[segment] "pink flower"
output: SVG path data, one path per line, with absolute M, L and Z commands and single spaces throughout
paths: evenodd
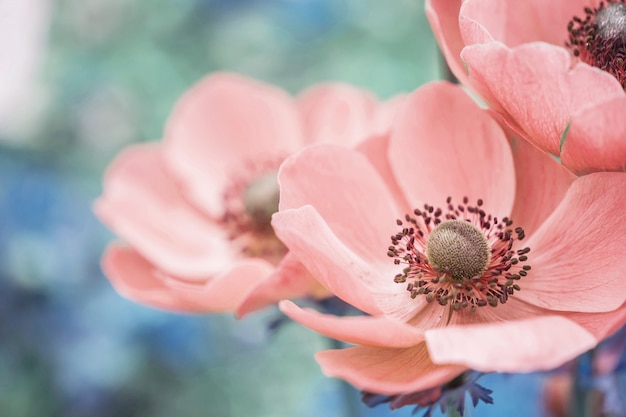
M 509 2 L 498 0 L 429 0 L 426 7 L 429 20 L 450 67 L 459 80 L 480 95 L 508 126 L 544 151 L 560 157 L 563 164 L 575 173 L 582 174 L 597 171 L 626 171 L 626 118 L 623 110 L 626 105 L 626 67 L 622 66 L 626 48 L 623 21 L 626 16 L 626 5 L 616 0 L 605 1 L 600 8 L 596 0 L 559 0 L 548 2 L 537 0 Z
M 163 309 L 188 312 L 231 311 L 238 308 L 241 315 L 282 298 L 307 294 L 327 295 L 276 237 L 270 225 L 270 216 L 278 208 L 278 188 L 276 176 L 279 165 L 285 157 L 309 143 L 327 141 L 352 145 L 369 135 L 383 133 L 388 126 L 398 99 L 379 107 L 377 100 L 368 92 L 344 84 L 324 84 L 313 87 L 294 99 L 279 88 L 233 74 L 223 73 L 209 76 L 188 90 L 177 104 L 166 125 L 163 142 L 137 145 L 127 148 L 113 161 L 104 178 L 104 190 L 94 207 L 100 219 L 124 240 L 126 244 L 112 243 L 103 257 L 104 272 L 119 292 L 135 301 Z
M 522 140 L 510 143 L 497 123 L 456 85 L 436 83 L 420 88 L 407 99 L 388 136 L 372 139 L 355 150 L 330 144 L 311 147 L 285 160 L 279 173 L 281 198 L 280 211 L 273 216 L 274 230 L 287 247 L 328 290 L 368 315 L 341 318 L 303 309 L 286 300 L 280 304 L 282 311 L 293 319 L 325 335 L 358 346 L 318 353 L 317 359 L 327 375 L 342 378 L 364 390 L 387 395 L 423 390 L 444 383 L 469 368 L 481 371 L 523 372 L 556 367 L 590 348 L 626 321 L 626 286 L 622 285 L 626 263 L 626 173 L 595 173 L 578 179 L 547 155 Z

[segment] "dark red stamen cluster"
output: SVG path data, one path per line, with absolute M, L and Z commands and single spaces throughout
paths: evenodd
M 600 2 L 597 7 L 585 7 L 583 19 L 575 15 L 568 24 L 569 37 L 566 45 L 579 60 L 608 72 L 617 78 L 622 87 L 626 88 L 626 7 L 625 0 L 609 0 Z
M 407 214 L 403 220 L 398 219 L 397 224 L 403 227 L 401 231 L 391 236 L 392 245 L 388 247 L 388 256 L 393 258 L 396 265 L 407 265 L 404 269 L 393 278 L 396 283 L 407 283 L 407 289 L 412 299 L 423 294 L 428 302 L 436 301 L 443 306 L 449 304 L 456 311 L 467 308 L 473 311 L 478 307 L 489 305 L 495 307 L 499 303 L 504 304 L 513 293 L 521 289 L 517 283 L 532 268 L 525 264 L 530 248 L 513 249 L 514 242 L 525 237 L 524 230 L 520 227 L 512 228 L 513 222 L 507 217 L 500 219 L 487 213 L 482 209 L 483 201 L 479 199 L 475 205 L 470 205 L 468 199 L 464 198 L 462 204 L 454 205 L 448 196 L 446 211 L 426 204 L 423 210 L 415 209 L 412 215 Z M 426 255 L 429 234 L 441 223 L 450 220 L 467 221 L 483 233 L 488 244 L 490 256 L 483 273 L 478 276 L 452 276 L 449 272 L 431 264 Z
M 265 213 L 258 214 L 254 212 L 250 212 L 244 201 L 247 187 L 258 179 L 276 172 L 283 158 L 268 158 L 258 161 L 250 162 L 240 169 L 237 174 L 232 176 L 230 185 L 226 188 L 223 194 L 223 202 L 224 212 L 220 220 L 228 232 L 229 237 L 240 249 L 242 255 L 250 257 L 262 257 L 273 263 L 277 263 L 288 250 L 276 236 L 271 225 L 271 217 Z

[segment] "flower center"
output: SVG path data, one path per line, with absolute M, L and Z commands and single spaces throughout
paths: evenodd
M 267 163 L 250 165 L 248 170 L 243 170 L 238 177 L 234 177 L 230 186 L 226 188 L 223 196 L 224 206 L 224 213 L 221 222 L 228 231 L 230 239 L 245 257 L 260 257 L 274 264 L 278 263 L 288 250 L 276 236 L 271 225 L 272 214 L 278 211 L 279 195 L 276 167 L 279 164 L 269 160 Z
M 585 18 L 575 17 L 568 23 L 569 38 L 566 45 L 579 60 L 608 72 L 615 76 L 624 88 L 626 88 L 626 70 L 625 66 L 626 54 L 626 7 L 625 0 L 608 0 L 608 2 L 601 1 L 598 6 L 594 8 L 588 7 L 584 8 Z
M 437 225 L 429 235 L 426 245 L 426 255 L 434 269 L 449 274 L 455 281 L 460 281 L 464 278 L 470 278 L 481 275 L 486 271 L 490 258 L 490 248 L 483 232 L 470 223 L 460 220 L 447 220 Z
M 245 188 L 243 195 L 243 202 L 246 212 L 250 217 L 253 227 L 260 229 L 270 227 L 271 223 L 271 218 L 274 213 L 278 211 L 279 199 L 279 188 L 277 180 L 277 174 L 274 172 L 270 172 L 249 183 Z
M 515 241 L 524 239 L 525 235 L 521 227 L 512 228 L 513 222 L 507 217 L 499 219 L 482 210 L 483 201 L 479 199 L 474 206 L 465 197 L 462 204 L 454 205 L 449 197 L 445 211 L 426 204 L 423 210 L 417 209 L 402 220 L 397 220 L 397 224 L 403 227 L 401 231 L 391 236 L 392 245 L 388 249 L 388 256 L 394 258 L 394 264 L 406 266 L 394 278 L 395 283 L 407 283 L 407 289 L 412 299 L 423 294 L 428 302 L 437 301 L 441 306 L 449 305 L 456 311 L 467 308 L 473 311 L 478 307 L 489 305 L 493 307 L 506 303 L 508 297 L 521 289 L 517 282 L 532 268 L 525 264 L 530 248 L 513 250 Z

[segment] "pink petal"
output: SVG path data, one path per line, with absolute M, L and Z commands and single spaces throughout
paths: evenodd
M 468 85 L 467 71 L 460 57 L 461 51 L 465 45 L 460 33 L 459 24 L 459 14 L 462 0 L 426 0 L 426 14 L 436 39 L 450 69 L 457 79 L 464 85 Z
M 534 232 L 555 209 L 564 197 L 569 187 L 576 177 L 557 162 L 551 157 L 524 140 L 514 140 L 512 145 L 516 174 L 516 192 L 515 205 L 511 216 L 516 227 L 521 225 L 527 236 L 531 236 Z
M 335 145 L 319 145 L 312 146 L 289 158 L 282 165 L 279 173 L 280 195 L 280 210 L 296 208 L 309 204 L 320 214 L 336 236 L 355 253 L 373 262 L 391 263 L 386 255 L 391 235 L 395 233 L 397 228 L 396 221 L 398 212 L 394 204 L 394 200 L 382 179 L 366 158 L 358 152 Z
M 382 136 L 375 136 L 363 141 L 358 145 L 357 150 L 364 155 L 376 170 L 387 186 L 401 212 L 405 213 L 411 211 L 411 208 L 406 200 L 403 192 L 400 188 L 393 172 L 389 157 L 389 134 Z
M 315 209 L 308 205 L 297 209 L 284 210 L 274 214 L 272 224 L 278 237 L 303 264 L 320 283 L 338 297 L 357 308 L 372 315 L 378 315 L 382 313 L 375 302 L 374 297 L 375 292 L 391 293 L 398 286 L 389 285 L 383 287 L 386 282 L 393 284 L 393 271 L 387 271 L 365 259 L 359 256 L 352 250 L 338 237 Z
M 374 116 L 374 125 L 375 127 L 372 136 L 384 136 L 388 135 L 395 121 L 404 108 L 408 98 L 408 94 L 401 93 L 386 100 L 379 105 Z
M 531 248 L 528 262 L 533 268 L 519 283 L 522 290 L 516 293 L 516 297 L 538 306 L 554 310 L 585 312 L 604 312 L 616 309 L 626 301 L 626 287 L 623 283 L 626 260 L 624 253 L 626 240 L 626 173 L 596 173 L 577 179 L 554 212 L 525 244 Z
M 419 89 L 411 95 L 403 113 L 394 127 L 389 147 L 393 172 L 413 208 L 421 207 L 424 202 L 437 207 L 447 207 L 446 198 L 450 195 L 457 204 L 466 196 L 473 202 L 483 198 L 485 211 L 499 217 L 508 216 L 513 205 L 515 180 L 511 151 L 507 140 L 499 125 L 459 87 L 446 83 L 441 82 L 429 84 Z
M 210 279 L 203 283 L 190 283 L 179 280 L 164 273 L 132 249 L 113 244 L 109 246 L 103 257 L 102 264 L 104 272 L 118 292 L 124 296 L 139 303 L 166 310 L 192 313 L 232 311 L 247 293 L 249 288 L 272 271 L 272 266 L 260 260 L 248 260 L 234 264 L 228 272 Z
M 583 64 L 572 65 L 570 54 L 563 48 L 539 42 L 522 45 L 512 50 L 499 43 L 493 42 L 488 44 L 467 46 L 461 54 L 469 69 L 470 83 L 494 110 L 502 114 L 515 130 L 523 132 L 526 138 L 543 150 L 558 155 L 561 137 L 569 122 L 571 115 L 587 107 L 624 95 L 622 87 L 613 76 L 596 68 Z
M 626 105 L 626 96 L 622 96 L 586 109 L 572 116 L 572 121 L 563 145 L 561 155 L 563 164 L 573 171 L 579 174 L 584 174 L 596 171 L 626 171 L 626 119 L 624 115 L 624 109 Z
M 458 364 L 483 372 L 527 372 L 554 368 L 595 346 L 597 341 L 589 332 L 568 319 L 558 316 L 547 316 L 518 321 L 475 325 L 455 326 L 433 329 L 426 332 L 426 341 L 432 361 L 439 364 Z
M 525 43 L 535 41 L 543 41 L 558 45 L 563 45 L 567 37 L 567 25 L 574 15 L 584 18 L 584 7 L 589 5 L 589 0 L 548 1 L 540 0 L 512 1 L 491 0 L 466 0 L 460 12 L 460 20 L 461 32 L 467 45 L 484 42 L 472 36 L 472 24 L 479 25 L 494 39 L 512 47 Z
M 328 314 L 323 314 L 310 309 L 302 309 L 292 302 L 284 300 L 279 303 L 281 311 L 292 319 L 309 328 L 328 337 L 341 340 L 348 343 L 382 347 L 412 347 L 424 341 L 423 332 L 410 325 L 395 320 L 382 317 L 360 316 L 353 316 L 339 317 Z
M 368 91 L 343 83 L 329 83 L 317 85 L 306 90 L 298 98 L 298 105 L 302 118 L 307 143 L 317 143 L 326 142 L 349 145 L 355 144 L 372 134 L 374 126 L 373 119 L 378 101 L 376 97 Z
M 265 307 L 274 304 L 283 299 L 291 299 L 308 296 L 316 298 L 326 298 L 332 296 L 330 292 L 321 286 L 318 282 L 306 269 L 293 254 L 289 253 L 283 257 L 283 258 L 272 274 L 252 289 L 237 310 L 237 314 L 240 318 L 251 312 Z
M 563 315 L 586 329 L 596 337 L 596 339 L 600 341 L 614 333 L 626 324 L 626 303 L 619 308 L 613 311 L 602 313 L 563 313 Z
M 191 199 L 210 214 L 218 216 L 222 213 L 222 193 L 232 177 L 241 176 L 250 164 L 268 162 L 283 158 L 300 147 L 304 143 L 299 117 L 294 100 L 283 91 L 273 86 L 230 73 L 221 73 L 206 77 L 186 92 L 178 102 L 167 123 L 165 131 L 165 157 L 169 168 L 179 177 Z
M 119 155 L 109 167 L 105 175 L 103 195 L 95 202 L 94 210 L 100 219 L 116 233 L 133 246 L 154 264 L 171 273 L 191 279 L 196 278 L 203 279 L 208 276 L 221 272 L 232 263 L 236 253 L 229 245 L 225 232 L 210 220 L 200 214 L 183 199 L 177 186 L 165 170 L 161 157 L 161 148 L 157 145 L 136 145 L 128 148 Z
M 316 358 L 326 376 L 342 378 L 360 389 L 382 394 L 399 394 L 427 389 L 448 382 L 468 368 L 463 366 L 453 365 L 434 365 L 428 355 L 425 345 L 423 343 L 411 348 L 398 349 L 361 346 L 338 350 L 328 350 L 317 353 Z

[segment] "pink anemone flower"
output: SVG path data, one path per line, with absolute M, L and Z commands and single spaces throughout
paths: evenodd
M 540 0 L 518 1 L 484 0 L 427 0 L 426 10 L 436 37 L 452 71 L 459 80 L 478 94 L 509 127 L 541 149 L 559 157 L 564 165 L 577 175 L 598 171 L 626 171 L 626 95 L 623 90 L 626 85 L 626 28 L 623 23 L 626 18 L 626 5 L 623 0 L 558 0 L 547 2 Z
M 220 312 L 238 309 L 241 315 L 284 297 L 327 294 L 277 239 L 270 224 L 271 214 L 278 209 L 278 188 L 276 177 L 279 165 L 285 157 L 311 143 L 327 141 L 352 146 L 369 135 L 384 133 L 399 98 L 381 106 L 373 95 L 358 88 L 338 83 L 321 84 L 308 89 L 295 99 L 279 88 L 229 73 L 217 73 L 202 80 L 185 93 L 175 107 L 167 123 L 163 142 L 134 145 L 124 150 L 112 163 L 105 174 L 103 193 L 94 206 L 97 216 L 126 243 L 111 243 L 102 260 L 104 272 L 118 291 L 132 300 L 158 308 L 184 312 Z
M 596 173 L 578 178 L 547 155 L 521 139 L 510 143 L 500 126 L 485 110 L 479 108 L 460 87 L 445 83 L 432 83 L 410 94 L 386 137 L 372 138 L 357 149 L 328 144 L 313 146 L 286 159 L 279 172 L 280 206 L 272 221 L 276 234 L 324 287 L 365 314 L 361 316 L 338 317 L 300 308 L 290 300 L 279 303 L 283 313 L 313 330 L 357 346 L 320 352 L 316 358 L 327 375 L 341 378 L 364 390 L 384 394 L 399 394 L 427 389 L 449 381 L 464 370 L 522 372 L 553 368 L 591 348 L 626 321 L 626 286 L 622 285 L 626 263 L 626 172 Z

